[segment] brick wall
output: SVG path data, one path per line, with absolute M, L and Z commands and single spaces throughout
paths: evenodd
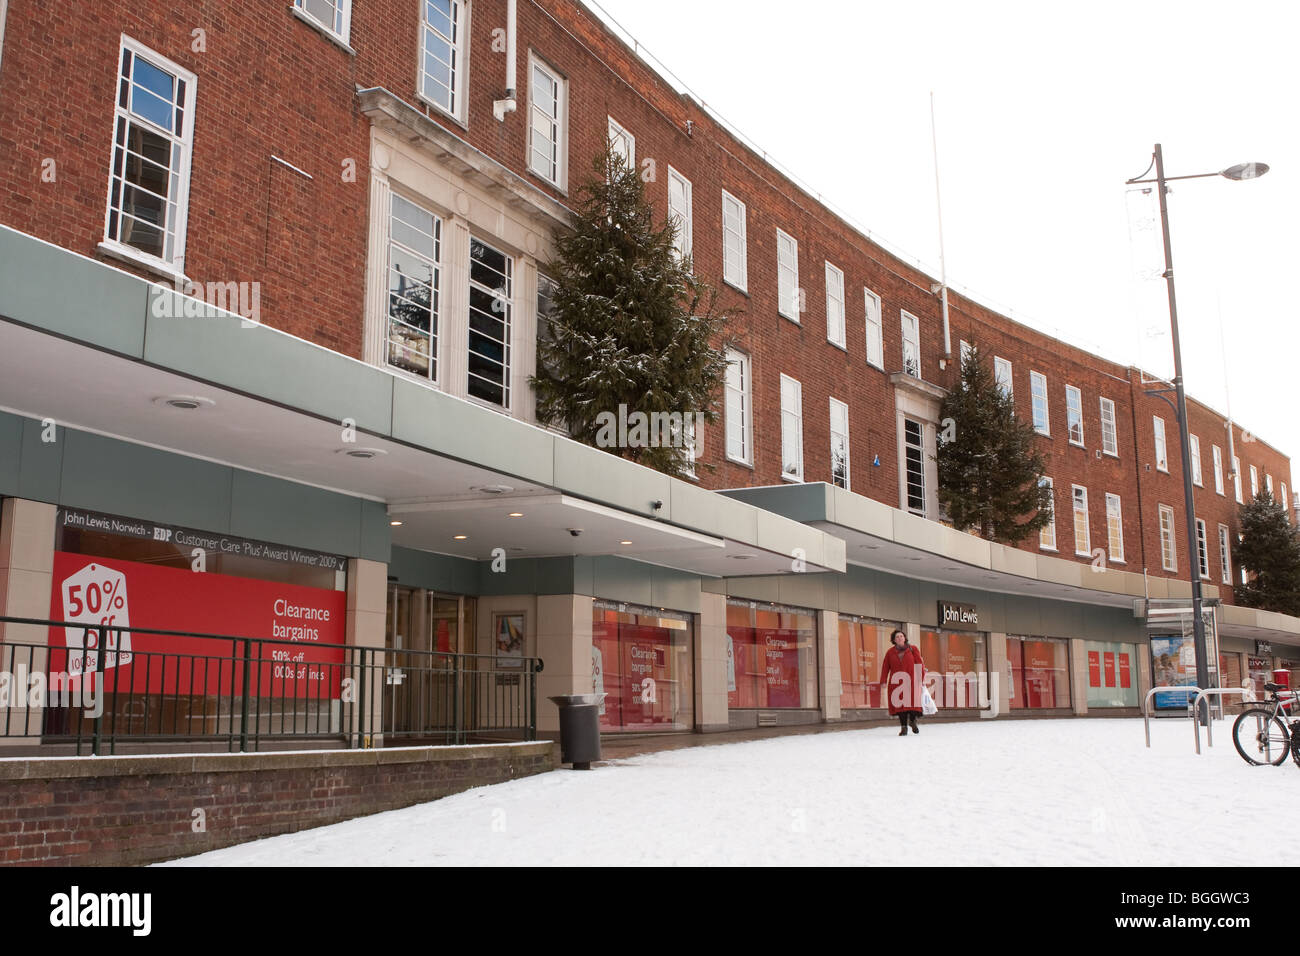
M 603 146 L 610 115 L 635 136 L 637 161 L 654 160 L 649 199 L 666 212 L 669 164 L 692 182 L 695 270 L 721 292 L 720 305 L 739 310 L 726 335 L 752 356 L 755 451 L 752 469 L 725 459 L 722 421 L 705 428 L 701 485 L 715 489 L 781 482 L 780 374 L 790 374 L 803 384 L 804 480 L 830 481 L 829 398 L 850 406 L 851 490 L 899 506 L 894 398 L 887 373 L 901 370 L 901 310 L 920 319 L 923 378 L 950 386 L 957 363 L 943 368 L 941 309 L 931 278 L 855 231 L 665 83 L 576 0 L 525 0 L 519 4 L 518 111 L 501 123 L 492 118 L 492 101 L 504 94 L 505 61 L 493 38 L 506 21 L 506 0 L 471 0 L 466 124 L 422 103 L 417 92 L 420 4 L 415 0 L 356 0 L 352 12 L 350 53 L 289 13 L 290 2 L 233 5 L 181 0 L 164 10 L 111 0 L 76 10 L 52 0 L 11 0 L 0 95 L 0 221 L 92 257 L 102 236 L 119 36 L 124 32 L 198 75 L 186 271 L 200 281 L 261 281 L 263 321 L 350 355 L 361 355 L 367 246 L 368 128 L 356 105 L 356 88 L 382 86 L 561 203 L 573 199 L 527 170 L 529 54 L 532 50 L 568 80 L 569 184 L 574 186 Z M 1059 556 L 1076 558 L 1069 494 L 1072 483 L 1089 488 L 1091 549 L 1107 547 L 1105 494 L 1122 498 L 1126 569 L 1162 575 L 1156 505 L 1181 501 L 1176 429 L 1167 405 L 1142 393 L 1139 374 L 1042 334 L 958 296 L 951 297 L 953 357 L 962 337 L 1012 361 L 1017 407 L 1030 416 L 1030 369 L 1047 376 L 1052 437 L 1040 439 L 1057 492 Z M 743 293 L 722 282 L 721 192 L 724 188 L 747 205 L 748 289 Z M 776 228 L 796 238 L 805 309 L 797 324 L 777 313 Z M 844 273 L 847 350 L 826 342 L 825 265 L 828 260 Z M 1291 489 L 1289 459 L 1262 441 L 1237 441 L 1244 472 L 1252 462 Z M 881 296 L 885 371 L 866 364 L 864 287 Z M 1213 538 L 1211 568 L 1217 572 L 1217 524 L 1235 525 L 1235 501 L 1216 497 L 1211 487 L 1197 498 Z M 1151 414 L 1166 410 L 1171 465 L 1169 475 L 1150 472 Z M 1065 434 L 1065 384 L 1082 389 L 1085 447 L 1071 446 Z M 1223 434 L 1220 416 L 1197 404 L 1192 413 L 1208 478 L 1213 434 Z M 1099 457 L 1101 396 L 1116 402 L 1119 455 Z M 57 160 L 57 182 L 41 182 L 42 160 Z M 1180 570 L 1185 574 L 1187 538 L 1179 510 Z M 271 160 L 273 154 L 305 170 L 310 180 Z M 206 50 L 196 52 L 194 30 L 205 30 Z M 355 182 L 343 178 L 345 160 L 355 161 Z M 1036 535 L 1021 547 L 1038 551 Z
M 0 759 L 0 865 L 136 865 L 191 855 L 268 836 L 287 833 L 432 800 L 460 791 L 556 769 L 559 745 L 545 742 L 458 747 L 280 753 L 29 759 Z M 203 810 L 205 830 L 195 833 L 195 810 Z

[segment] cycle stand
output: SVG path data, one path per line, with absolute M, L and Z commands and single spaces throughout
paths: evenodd
M 1210 695 L 1221 695 L 1229 693 L 1253 694 L 1253 688 L 1211 688 L 1203 690 L 1194 685 L 1182 685 L 1178 686 L 1162 685 L 1149 689 L 1143 703 L 1144 728 L 1147 748 L 1150 749 L 1150 713 L 1149 706 L 1154 695 L 1159 691 L 1180 692 L 1197 695 L 1188 702 L 1189 715 L 1192 719 L 1194 734 L 1195 750 L 1198 755 L 1202 753 L 1200 740 L 1199 723 L 1197 716 L 1201 700 Z M 1213 715 L 1211 711 L 1207 725 L 1207 738 L 1208 746 L 1213 747 L 1212 733 Z
M 1253 695 L 1253 688 L 1211 688 L 1199 692 L 1191 707 L 1191 713 L 1195 729 L 1196 753 L 1201 754 L 1200 742 L 1199 723 L 1195 718 L 1201 700 L 1208 695 L 1221 695 L 1231 693 L 1245 694 L 1249 692 Z M 1213 717 L 1211 711 L 1211 718 L 1207 722 L 1207 745 L 1213 747 L 1212 733 Z

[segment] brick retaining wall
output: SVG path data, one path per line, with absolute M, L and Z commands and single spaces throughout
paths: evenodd
M 319 826 L 377 812 L 409 806 L 476 787 L 548 771 L 557 767 L 558 745 L 543 741 L 530 743 L 311 752 L 0 759 L 0 863 L 11 865 L 134 865 L 187 856 L 260 838 Z

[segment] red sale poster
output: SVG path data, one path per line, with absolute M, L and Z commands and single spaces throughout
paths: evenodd
M 1120 653 L 1119 659 L 1120 687 L 1126 689 L 1131 686 L 1130 657 L 1127 653 Z
M 244 683 L 243 663 L 244 643 L 195 637 L 146 634 L 131 630 L 108 632 L 101 647 L 98 624 L 267 639 L 268 643 L 252 644 L 251 653 L 260 659 L 249 674 L 250 687 L 263 697 L 338 698 L 341 688 L 346 605 L 346 592 L 178 569 L 128 561 L 55 552 L 50 618 L 86 626 L 50 628 L 50 669 L 71 674 L 99 673 L 108 691 L 189 694 L 240 694 Z
M 1101 688 L 1100 669 L 1100 654 L 1096 651 L 1088 651 L 1089 683 L 1090 687 Z
M 1104 652 L 1105 687 L 1115 687 L 1115 656 L 1114 652 Z

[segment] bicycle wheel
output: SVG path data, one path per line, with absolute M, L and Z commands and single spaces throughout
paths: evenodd
M 1274 712 L 1273 708 L 1255 707 L 1241 712 L 1233 726 L 1233 737 L 1236 748 L 1244 760 L 1253 765 L 1269 765 L 1278 766 L 1284 762 L 1290 751 L 1290 733 L 1286 725 Z

